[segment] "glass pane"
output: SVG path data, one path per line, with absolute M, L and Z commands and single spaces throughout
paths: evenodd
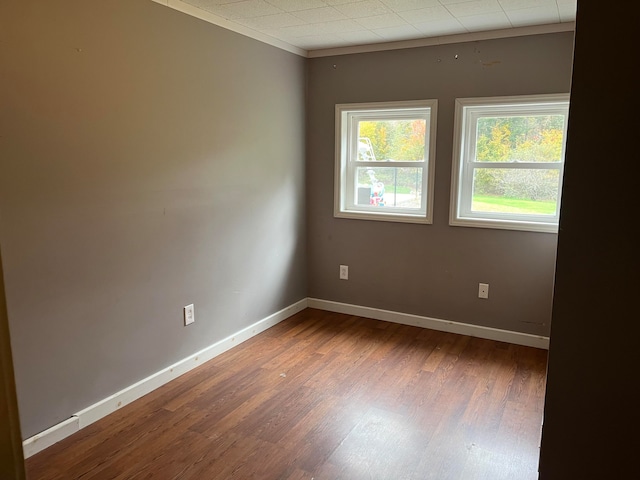
M 356 198 L 356 205 L 363 206 L 392 207 L 420 209 L 422 200 L 422 168 L 376 167 L 357 167 L 356 172 L 357 177 Z
M 476 152 L 476 162 L 560 162 L 562 158 L 562 150 L 565 115 L 549 115 L 542 116 L 480 117 L 477 123 Z
M 474 170 L 472 206 L 472 212 L 508 213 L 538 215 L 556 215 L 560 174 L 558 169 L 548 170 L 530 169 L 478 168 Z
M 425 141 L 426 119 L 412 119 L 410 120 L 366 121 L 358 121 L 358 161 L 424 161 L 425 155 Z

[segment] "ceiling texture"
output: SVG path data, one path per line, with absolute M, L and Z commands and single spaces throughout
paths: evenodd
M 576 13 L 577 0 L 152 0 L 159 3 L 223 27 L 304 56 L 320 56 L 324 54 L 394 48 L 403 48 L 419 42 L 423 45 L 468 40 L 474 38 L 488 38 L 573 30 Z

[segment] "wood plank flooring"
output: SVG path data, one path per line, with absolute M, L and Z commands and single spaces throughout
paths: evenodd
M 404 480 L 532 480 L 536 479 L 546 370 L 546 351 L 532 348 L 311 309 L 307 309 L 26 460 L 28 480 L 114 480 L 155 479 L 206 480 L 229 479 L 292 480 Z

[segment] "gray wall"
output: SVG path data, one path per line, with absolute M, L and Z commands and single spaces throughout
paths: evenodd
M 146 0 L 3 2 L 1 55 L 2 101 L 0 117 L 0 241 L 3 250 L 8 309 L 23 435 L 27 438 L 67 418 L 79 410 L 307 296 L 304 185 L 305 60 Z M 195 302 L 196 324 L 183 327 L 182 306 Z
M 628 2 L 623 9 L 604 9 L 596 2 L 580 1 L 578 7 L 565 178 L 558 244 L 556 281 L 553 310 L 540 464 L 540 480 L 584 479 L 589 480 L 638 478 L 637 428 L 639 424 L 637 385 L 640 356 L 638 352 L 638 269 L 640 262 L 636 221 L 638 217 L 638 87 L 637 63 L 628 60 L 637 57 L 639 4 Z M 599 106 L 594 113 L 594 98 Z
M 549 335 L 557 235 L 553 234 L 448 226 L 454 109 L 455 98 L 569 92 L 571 75 L 573 32 L 314 59 L 309 62 L 307 189 L 309 256 L 309 296 L 324 299 L 539 335 Z M 336 103 L 367 102 L 418 99 L 438 99 L 434 218 L 433 226 L 333 218 L 334 129 L 334 107 Z M 478 282 L 490 283 L 490 300 L 477 299 Z M 349 265 L 349 281 L 338 280 L 338 264 Z

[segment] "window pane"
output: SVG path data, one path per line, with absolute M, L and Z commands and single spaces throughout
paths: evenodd
M 477 122 L 476 152 L 475 159 L 479 162 L 562 162 L 563 133 L 564 129 L 564 115 L 532 116 L 480 117 Z
M 356 197 L 355 201 L 356 205 L 363 206 L 394 207 L 420 209 L 422 202 L 422 178 L 423 168 L 395 167 L 358 167 L 356 171 L 357 179 Z
M 426 119 L 412 119 L 410 120 L 358 121 L 358 161 L 424 161 L 425 152 Z
M 474 172 L 473 183 L 472 212 L 512 213 L 538 215 L 556 215 L 557 208 L 560 173 L 557 169 L 542 170 L 534 169 L 476 168 Z

